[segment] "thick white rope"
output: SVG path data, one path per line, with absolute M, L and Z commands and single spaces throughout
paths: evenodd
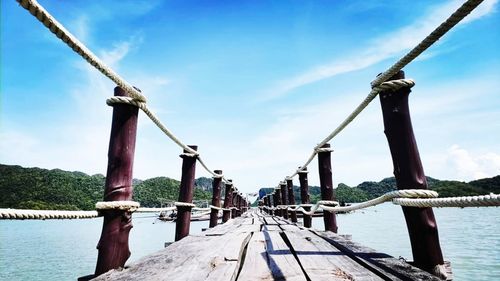
M 130 212 L 134 212 L 140 207 L 140 203 L 133 201 L 105 201 L 101 202 L 97 202 L 95 205 L 95 209 L 98 211 L 107 210 L 113 209 L 114 210 L 125 210 Z
M 500 206 L 500 194 L 491 194 L 489 195 L 474 196 L 454 197 L 437 198 L 427 199 L 420 199 L 398 198 L 393 199 L 392 202 L 395 204 L 403 206 L 424 208 L 427 207 L 462 207 L 460 208 L 469 207 Z
M 198 156 L 198 161 L 211 175 L 215 175 L 200 158 L 199 153 L 180 141 L 167 127 L 163 125 L 156 115 L 150 111 L 146 104 L 146 99 L 144 95 L 132 86 L 109 67 L 90 50 L 49 13 L 35 0 L 17 0 L 21 6 L 27 10 L 68 46 L 79 55 L 103 74 L 128 93 L 132 97 L 121 97 L 117 96 L 109 98 L 107 101 L 108 105 L 119 103 L 124 103 L 136 106 L 142 110 L 158 127 L 162 131 L 173 141 L 187 152 Z M 223 178 L 224 182 L 228 182 L 227 180 Z
M 449 17 L 434 30 L 423 40 L 408 53 L 400 59 L 387 70 L 371 82 L 372 87 L 379 85 L 391 77 L 416 58 L 424 51 L 440 39 L 445 34 L 475 9 L 484 0 L 468 0 Z
M 193 208 L 197 206 L 196 205 L 192 203 L 182 202 L 176 202 L 173 204 L 177 207 L 189 207 Z
M 357 108 L 334 130 L 316 146 L 313 152 L 304 165 L 301 166 L 301 169 L 307 167 L 315 157 L 317 153 L 316 149 L 319 148 L 330 141 L 337 135 L 362 112 L 373 99 L 384 89 L 379 87 L 387 83 L 386 80 L 391 77 L 412 61 L 433 44 L 475 9 L 484 0 L 468 0 L 447 19 L 433 31 L 416 46 L 387 70 L 371 82 L 372 90 L 369 94 Z M 296 171 L 291 177 L 297 175 Z
M 155 208 L 150 208 L 140 207 L 140 203 L 133 201 L 104 201 L 95 203 L 96 211 L 72 211 L 50 210 L 40 210 L 18 209 L 8 209 L 0 208 L 0 219 L 18 219 L 22 220 L 27 219 L 72 219 L 95 218 L 102 216 L 101 210 L 119 210 L 138 213 L 165 212 L 177 210 L 177 206 L 192 207 L 191 211 L 202 211 L 201 215 L 208 213 L 213 209 L 220 211 L 229 211 L 233 209 L 239 209 L 235 207 L 231 208 L 223 208 L 210 205 L 208 208 L 199 208 L 194 205 L 196 204 L 181 202 L 175 202 L 175 207 Z M 196 212 L 193 217 L 200 216 Z
M 409 189 L 405 190 L 400 190 L 389 192 L 381 196 L 374 199 L 363 202 L 355 205 L 347 206 L 340 206 L 334 207 L 322 206 L 322 209 L 331 212 L 347 212 L 366 208 L 378 205 L 391 200 L 395 198 L 417 198 L 421 197 L 432 198 L 438 197 L 438 193 L 434 191 L 430 190 L 420 189 Z
M 338 127 L 317 145 L 314 148 L 312 153 L 304 165 L 303 165 L 293 174 L 289 177 L 294 177 L 301 171 L 309 165 L 318 153 L 323 152 L 331 152 L 334 150 L 330 148 L 323 148 L 322 146 L 327 143 L 332 139 L 339 133 L 361 113 L 368 105 L 380 92 L 390 90 L 395 91 L 401 88 L 406 87 L 413 87 L 416 83 L 411 79 L 399 79 L 385 82 L 373 88 L 370 93 L 365 99 Z
M 289 209 L 292 211 L 300 211 L 304 214 L 309 215 L 313 215 L 319 208 L 325 211 L 334 212 L 347 212 L 366 208 L 374 206 L 385 202 L 390 201 L 394 198 L 407 198 L 430 197 L 437 197 L 438 193 L 434 191 L 430 190 L 420 189 L 409 189 L 405 190 L 400 190 L 389 192 L 381 196 L 374 199 L 370 200 L 354 205 L 341 207 L 338 202 L 334 201 L 324 201 L 326 200 L 319 201 L 314 205 L 312 207 L 310 211 L 306 211 L 304 207 L 310 207 L 310 204 L 292 205 L 291 208 L 287 205 L 280 205 L 275 208 L 278 209 Z
M 72 211 L 50 210 L 42 210 L 8 209 L 0 209 L 0 219 L 18 219 L 22 220 L 27 219 L 43 219 L 41 220 L 50 219 L 74 219 L 95 218 L 99 216 L 98 211 Z
M 500 194 L 495 194 L 476 196 L 455 197 L 437 198 L 438 193 L 432 190 L 414 189 L 408 189 L 389 192 L 379 197 L 355 205 L 347 206 L 338 206 L 338 202 L 334 201 L 319 201 L 314 205 L 309 204 L 293 205 L 280 205 L 273 207 L 263 206 L 263 208 L 270 210 L 278 210 L 287 209 L 291 211 L 300 211 L 307 215 L 312 215 L 319 209 L 335 213 L 338 212 L 348 212 L 366 208 L 381 204 L 390 201 L 395 204 L 403 206 L 424 208 L 429 207 L 475 207 L 500 206 Z M 311 211 L 306 211 L 304 207 L 312 207 Z M 334 208 L 326 205 L 336 205 Z
M 176 207 L 172 207 L 158 208 L 150 208 L 142 207 L 144 208 L 139 208 L 134 212 L 139 213 L 162 212 L 166 212 L 173 211 L 177 209 Z

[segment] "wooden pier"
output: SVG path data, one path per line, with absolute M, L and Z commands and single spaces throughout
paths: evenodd
M 282 218 L 265 214 L 256 209 L 252 209 L 239 217 L 197 235 L 190 235 L 149 256 L 145 257 L 123 269 L 110 271 L 93 280 L 442 280 L 403 261 L 360 245 L 342 236 L 329 231 L 319 231 L 305 228 Z

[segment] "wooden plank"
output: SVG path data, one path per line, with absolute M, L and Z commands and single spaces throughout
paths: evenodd
M 291 224 L 291 222 L 287 220 L 280 217 L 273 216 L 272 218 L 276 221 L 276 223 L 281 225 L 282 224 Z
M 440 279 L 427 272 L 412 266 L 405 262 L 383 253 L 378 252 L 370 248 L 361 245 L 328 231 L 322 232 L 311 230 L 310 231 L 323 238 L 328 242 L 356 261 L 380 276 L 385 276 L 386 280 L 428 280 L 439 281 Z
M 263 231 L 273 231 L 280 232 L 283 230 L 277 225 L 266 225 L 263 227 Z
M 227 233 L 232 231 L 239 226 L 244 223 L 244 219 L 230 219 L 225 223 L 218 225 L 215 227 L 210 229 L 203 233 L 207 236 L 212 236 L 223 235 Z
M 302 231 L 306 230 L 306 229 L 300 226 L 293 224 L 283 224 L 278 226 L 285 232 L 289 232 L 287 231 L 293 232 L 298 231 Z
M 270 216 L 265 216 L 264 218 L 266 225 L 277 225 L 278 223 Z
M 264 235 L 261 231 L 256 233 L 254 233 L 249 242 L 243 264 L 237 280 L 274 280 L 270 271 L 268 262 L 268 258 L 266 250 L 266 240 Z
M 297 257 L 310 280 L 384 280 L 351 259 L 329 243 L 316 235 L 306 230 L 285 231 L 284 233 L 289 241 Z
M 269 268 L 274 279 L 275 280 L 307 280 L 300 266 L 289 248 L 283 240 L 279 233 L 280 232 L 273 232 L 263 231 L 266 241 L 266 251 L 268 258 Z
M 239 267 L 243 250 L 249 240 L 251 235 L 247 233 L 238 233 L 221 236 L 189 236 L 150 256 L 144 258 L 132 264 L 127 268 L 120 271 L 116 270 L 111 271 L 98 277 L 94 280 L 191 280 L 235 280 Z

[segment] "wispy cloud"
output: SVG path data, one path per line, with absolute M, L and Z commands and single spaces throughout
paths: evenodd
M 380 62 L 386 59 L 395 57 L 410 49 L 416 45 L 445 19 L 461 5 L 461 1 L 451 1 L 434 8 L 411 24 L 372 40 L 364 50 L 357 50 L 355 55 L 347 55 L 323 65 L 317 66 L 303 73 L 297 75 L 293 77 L 284 79 L 276 83 L 276 85 L 265 91 L 262 100 L 268 100 L 281 97 L 293 90 L 303 86 L 342 74 L 363 69 Z M 469 23 L 493 12 L 494 12 L 498 0 L 487 0 L 482 4 L 461 23 L 461 25 Z

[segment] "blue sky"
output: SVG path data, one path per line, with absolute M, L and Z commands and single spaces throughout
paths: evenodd
M 274 186 L 306 160 L 315 145 L 333 130 L 369 92 L 371 80 L 422 39 L 460 5 L 461 1 L 375 1 L 55 1 L 40 0 L 41 4 L 94 52 L 147 96 L 149 105 L 172 131 L 188 144 L 197 144 L 204 159 L 212 169 L 222 169 L 227 177 L 233 178 L 240 190 L 250 192 L 262 186 Z M 91 174 L 105 172 L 112 110 L 104 102 L 112 94 L 114 85 L 98 72 L 90 67 L 14 1 L 1 1 L 1 102 L 0 163 L 78 170 Z M 410 99 L 414 128 L 426 174 L 441 179 L 471 180 L 500 174 L 500 32 L 500 16 L 497 0 L 486 1 L 462 23 L 405 69 L 407 77 L 417 80 Z M 379 180 L 392 175 L 392 163 L 384 134 L 380 108 L 377 98 L 350 126 L 332 141 L 334 183 L 358 184 L 366 180 Z M 156 176 L 180 177 L 181 161 L 179 148 L 162 134 L 145 115 L 140 115 L 134 177 L 145 178 Z M 315 159 L 310 167 L 310 184 L 319 184 Z M 197 176 L 209 176 L 198 165 Z

